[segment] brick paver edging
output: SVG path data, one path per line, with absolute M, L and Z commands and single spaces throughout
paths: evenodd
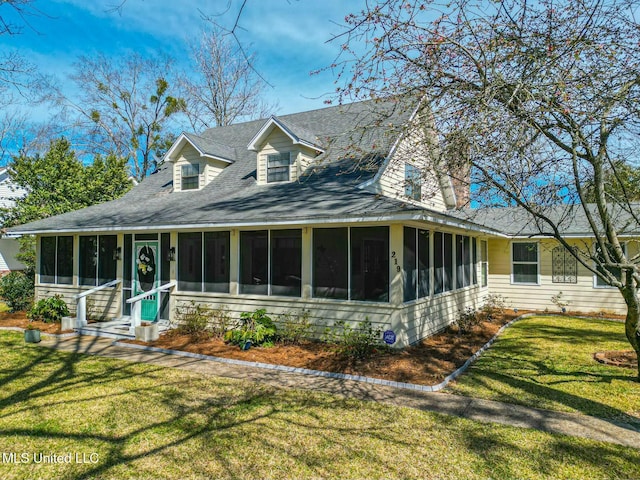
M 393 381 L 357 375 L 346 374 L 279 365 L 224 358 L 189 352 L 115 341 L 113 346 L 138 349 L 151 352 L 168 354 L 197 359 L 214 361 L 234 365 L 252 367 L 271 370 L 330 378 L 356 381 L 360 382 L 426 392 L 436 392 L 442 390 L 453 380 L 465 371 L 483 353 L 488 349 L 502 332 L 518 320 L 534 316 L 540 316 L 540 314 L 528 313 L 520 316 L 503 325 L 489 341 L 484 345 L 460 367 L 446 377 L 441 383 L 432 386 Z

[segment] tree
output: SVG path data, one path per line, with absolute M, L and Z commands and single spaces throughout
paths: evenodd
M 617 203 L 625 200 L 636 202 L 640 201 L 640 168 L 634 166 L 624 161 L 620 160 L 612 163 L 609 167 L 604 169 L 604 184 L 605 196 L 609 202 Z M 587 202 L 595 202 L 597 193 L 595 186 L 592 184 L 585 184 L 585 198 Z
M 255 57 L 245 58 L 240 51 L 240 47 L 216 28 L 203 32 L 199 42 L 192 45 L 191 52 L 196 68 L 181 75 L 180 82 L 188 106 L 185 112 L 193 130 L 197 131 L 216 126 L 228 125 L 244 118 L 253 118 L 265 116 L 271 107 L 261 100 L 265 83 L 256 73 L 252 66 Z
M 173 95 L 169 75 L 172 69 L 171 59 L 142 58 L 138 53 L 124 59 L 113 61 L 101 54 L 93 58 L 81 56 L 75 66 L 75 72 L 72 76 L 80 92 L 78 101 L 74 102 L 59 91 L 59 100 L 75 114 L 78 126 L 84 131 L 89 150 L 126 158 L 131 162 L 134 176 L 141 181 L 171 144 L 174 137 L 164 132 L 171 117 L 185 108 L 184 100 Z
M 368 5 L 364 11 L 346 17 L 347 31 L 336 39 L 343 43 L 343 52 L 333 67 L 341 71 L 338 99 L 400 95 L 424 99 L 423 128 L 435 131 L 436 138 L 425 134 L 437 165 L 445 164 L 451 172 L 470 171 L 470 178 L 463 175 L 455 180 L 474 184 L 475 201 L 482 205 L 518 205 L 542 234 L 550 235 L 572 252 L 583 266 L 620 291 L 627 306 L 625 329 L 627 339 L 640 357 L 640 274 L 639 257 L 624 249 L 621 235 L 640 226 L 637 208 L 628 197 L 607 195 L 606 174 L 621 162 L 636 162 L 640 133 L 640 25 L 636 19 L 638 0 L 537 0 L 476 1 L 472 0 L 430 1 L 385 0 Z M 573 250 L 563 234 L 564 227 L 578 209 L 586 217 L 596 244 Z
M 96 156 L 92 164 L 85 165 L 77 158 L 68 141 L 63 138 L 50 142 L 49 149 L 44 156 L 18 156 L 9 165 L 10 179 L 17 185 L 27 190 L 26 196 L 17 200 L 14 207 L 2 210 L 5 227 L 26 223 L 75 210 L 98 203 L 117 198 L 127 192 L 132 185 L 129 179 L 125 160 L 111 155 L 106 157 Z

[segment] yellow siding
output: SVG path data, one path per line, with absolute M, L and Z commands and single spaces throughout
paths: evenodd
M 415 134 L 401 140 L 393 156 L 382 173 L 378 182 L 378 189 L 383 195 L 417 203 L 425 207 L 438 211 L 445 211 L 447 207 L 440 182 L 434 170 L 434 158 L 429 146 L 424 140 L 424 134 Z M 421 201 L 419 202 L 409 199 L 405 195 L 405 166 L 406 162 L 422 170 L 423 174 L 422 178 Z
M 507 300 L 508 305 L 513 308 L 558 311 L 558 307 L 552 303 L 551 297 L 562 291 L 562 299 L 571 302 L 567 307 L 570 311 L 593 312 L 607 311 L 622 314 L 626 314 L 626 307 L 618 290 L 614 288 L 595 288 L 593 274 L 583 266 L 578 263 L 578 274 L 577 283 L 552 283 L 552 249 L 559 244 L 553 240 L 545 239 L 539 241 L 540 275 L 540 285 L 520 285 L 511 283 L 511 241 L 506 240 L 490 239 L 489 244 L 489 285 L 491 293 L 503 295 Z M 585 248 L 585 240 L 575 240 L 573 244 Z M 637 248 L 634 244 L 629 244 L 630 254 Z
M 269 154 L 290 152 L 291 157 L 290 172 L 290 181 L 297 181 L 301 174 L 313 161 L 315 154 L 315 150 L 299 145 L 294 145 L 291 139 L 283 132 L 278 128 L 274 128 L 260 147 L 257 156 L 257 180 L 258 184 L 267 184 L 267 157 Z
M 202 188 L 211 182 L 228 164 L 225 162 L 201 157 L 198 151 L 192 146 L 188 144 L 183 147 L 174 164 L 174 191 L 181 192 L 181 166 L 188 164 L 198 164 L 200 169 L 199 188 Z

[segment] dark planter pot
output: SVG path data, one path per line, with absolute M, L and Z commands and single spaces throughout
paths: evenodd
M 41 331 L 37 329 L 32 329 L 34 330 L 25 330 L 24 333 L 25 342 L 30 343 L 39 343 L 41 340 Z
M 250 349 L 252 345 L 252 341 L 251 340 L 247 340 L 242 344 L 241 349 L 244 350 L 248 350 Z

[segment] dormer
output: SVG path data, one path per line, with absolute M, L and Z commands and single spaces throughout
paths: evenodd
M 221 144 L 193 134 L 182 133 L 164 157 L 166 161 L 173 163 L 173 183 L 175 192 L 200 190 L 210 183 L 223 169 L 234 162 L 235 154 L 233 149 Z
M 323 148 L 319 146 L 316 136 L 311 132 L 284 119 L 272 116 L 265 123 L 248 144 L 247 148 L 257 153 L 257 184 L 266 184 L 297 181 L 301 174 L 317 156 L 324 152 Z

